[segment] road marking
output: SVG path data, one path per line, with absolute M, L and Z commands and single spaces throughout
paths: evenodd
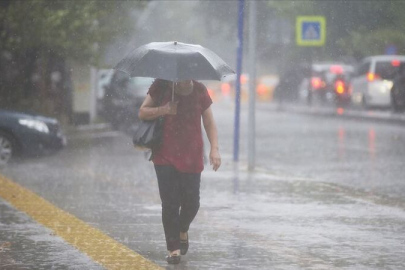
M 132 250 L 116 241 L 99 230 L 91 226 L 65 211 L 60 209 L 36 194 L 0 174 L 0 196 L 18 210 L 24 212 L 29 216 L 40 224 L 52 230 L 57 235 L 76 248 L 107 269 L 162 269 L 161 267 L 153 263 Z

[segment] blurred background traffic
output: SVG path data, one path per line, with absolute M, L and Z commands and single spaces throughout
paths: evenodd
M 95 123 L 108 123 L 117 130 L 131 130 L 137 123 L 137 112 L 152 82 L 153 78 L 130 78 L 122 73 L 116 72 L 111 68 L 130 50 L 152 41 L 166 41 L 175 40 L 202 45 L 214 51 L 233 67 L 237 64 L 236 52 L 239 43 L 237 35 L 238 1 L 46 1 L 42 0 L 20 1 L 0 1 L 0 109 L 0 140 L 2 161 L 6 163 L 15 153 L 24 152 L 27 141 L 32 142 L 40 149 L 60 149 L 67 143 L 60 127 L 84 125 Z M 405 1 L 355 1 L 337 0 L 333 1 L 257 1 L 256 79 L 256 100 L 261 103 L 291 104 L 362 110 L 382 110 L 400 113 L 405 110 L 405 55 L 405 34 L 403 30 Z M 315 16 L 324 16 L 326 23 L 326 39 L 322 46 L 314 47 L 296 46 L 297 16 Z M 235 102 L 235 92 L 237 76 L 229 76 L 221 82 L 204 81 L 214 102 Z M 242 72 L 240 79 L 242 105 L 249 97 L 248 47 L 246 43 L 243 50 Z M 249 17 L 244 17 L 243 41 L 247 41 L 249 37 Z M 249 1 L 245 1 L 245 7 L 249 7 Z

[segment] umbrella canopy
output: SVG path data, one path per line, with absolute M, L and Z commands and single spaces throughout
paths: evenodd
M 173 41 L 175 42 L 153 42 L 142 46 L 134 50 L 118 63 L 114 69 L 128 73 L 132 77 L 149 77 L 175 81 L 187 80 L 191 79 L 198 80 L 221 80 L 224 76 L 236 73 L 220 58 L 220 57 L 210 50 L 199 45 L 189 44 Z

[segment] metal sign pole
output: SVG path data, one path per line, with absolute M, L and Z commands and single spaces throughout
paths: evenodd
M 249 104 L 248 127 L 248 170 L 253 171 L 255 167 L 255 112 L 256 90 L 256 39 L 257 31 L 256 33 L 257 23 L 257 5 L 256 1 L 250 1 L 249 4 Z
M 239 0 L 238 4 L 238 37 L 237 60 L 237 72 L 236 82 L 235 105 L 235 111 L 234 134 L 234 151 L 233 159 L 236 163 L 239 159 L 239 143 L 240 121 L 240 95 L 241 89 L 240 80 L 242 68 L 243 41 L 243 30 L 244 8 L 244 0 Z

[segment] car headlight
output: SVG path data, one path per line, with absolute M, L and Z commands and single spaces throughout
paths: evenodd
M 45 133 L 49 133 L 49 129 L 47 125 L 43 122 L 38 120 L 28 119 L 19 119 L 19 124 L 34 130 Z

